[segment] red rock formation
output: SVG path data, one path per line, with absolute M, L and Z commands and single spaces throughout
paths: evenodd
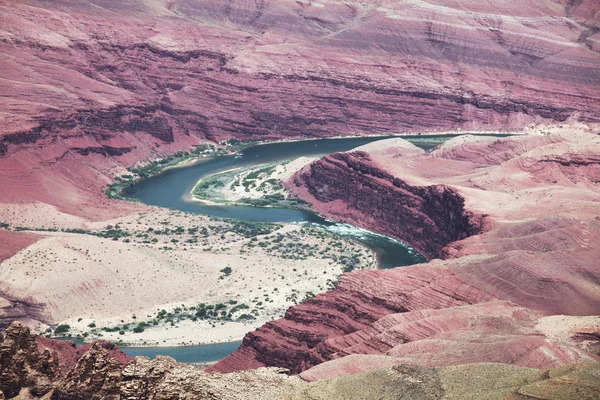
M 122 380 L 121 370 L 122 366 L 115 360 L 111 358 L 107 350 L 102 347 L 100 343 L 94 343 L 90 350 L 85 353 L 77 362 L 73 369 L 69 371 L 65 378 L 58 383 L 51 394 L 50 398 L 54 400 L 116 400 L 120 399 L 120 384 Z
M 483 224 L 481 216 L 464 210 L 464 200 L 454 189 L 441 185 L 423 187 L 410 185 L 382 170 L 370 161 L 368 154 L 361 152 L 333 154 L 310 166 L 310 172 L 295 176 L 295 187 L 301 186 L 322 205 L 317 209 L 335 218 L 359 226 L 372 229 L 377 226 L 377 232 L 398 238 L 409 243 L 425 256 L 429 258 L 439 257 L 444 246 L 450 243 L 480 232 Z
M 24 388 L 36 397 L 40 397 L 53 390 L 55 385 L 59 387 L 52 398 L 71 399 L 80 398 L 85 399 L 92 398 L 89 394 L 98 393 L 99 398 L 107 398 L 101 387 L 106 384 L 112 392 L 119 391 L 120 370 L 133 359 L 108 342 L 98 342 L 78 347 L 72 342 L 52 340 L 31 334 L 30 329 L 14 321 L 0 337 L 0 393 L 9 398 L 15 397 Z M 115 386 L 108 376 L 114 377 L 116 372 L 118 378 Z
M 393 270 L 353 272 L 342 277 L 336 289 L 289 309 L 283 319 L 267 324 L 246 336 L 240 349 L 213 367 L 218 372 L 266 365 L 287 367 L 296 373 L 325 361 L 349 354 L 390 354 L 410 363 L 437 365 L 476 361 L 493 361 L 545 368 L 597 356 L 577 349 L 573 344 L 551 343 L 532 329 L 536 318 L 544 314 L 595 315 L 600 309 L 600 271 L 597 264 L 600 241 L 600 138 L 595 135 L 566 135 L 497 139 L 456 138 L 429 154 L 408 149 L 401 139 L 378 142 L 363 147 L 364 152 L 332 155 L 309 165 L 292 179 L 289 186 L 303 185 L 296 191 L 319 211 L 332 217 L 361 223 L 364 227 L 421 244 L 426 217 L 433 219 L 430 226 L 447 227 L 440 232 L 461 232 L 452 226 L 463 227 L 465 215 L 486 214 L 487 231 L 448 244 L 434 241 L 436 251 L 447 259 Z M 445 207 L 450 203 L 434 202 L 440 212 L 422 212 L 424 202 L 415 201 L 415 193 L 432 193 L 432 185 L 449 185 L 458 209 L 449 214 Z M 411 212 L 416 215 L 395 219 L 388 214 Z M 515 304 L 497 303 L 494 299 L 509 300 Z M 399 204 L 400 211 L 393 209 L 392 204 Z
M 0 202 L 39 201 L 55 205 L 63 211 L 103 219 L 117 208 L 101 201 L 101 186 L 108 182 L 116 167 L 186 148 L 204 141 L 228 138 L 257 139 L 472 128 L 499 129 L 519 128 L 528 122 L 600 121 L 600 69 L 597 59 L 598 8 L 593 0 L 557 2 L 538 0 L 483 5 L 478 1 L 368 2 L 349 5 L 339 1 L 316 3 L 287 0 L 270 3 L 241 0 L 200 3 L 193 1 L 161 2 L 131 1 L 124 4 L 108 0 L 56 2 L 4 0 L 1 5 L 0 73 L 2 94 L 0 140 Z
M 92 348 L 93 344 L 87 344 L 76 346 L 74 341 L 70 341 L 56 340 L 37 336 L 36 339 L 40 351 L 47 349 L 57 353 L 60 361 L 60 368 L 65 371 L 71 370 L 82 356 Z M 97 344 L 108 352 L 109 357 L 115 360 L 121 365 L 123 366 L 129 363 L 133 358 L 124 353 L 113 344 L 106 341 L 96 341 Z

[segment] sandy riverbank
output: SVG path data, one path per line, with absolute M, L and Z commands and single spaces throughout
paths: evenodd
M 239 340 L 245 333 L 270 320 L 282 316 L 287 308 L 309 296 L 330 289 L 345 267 L 345 256 L 360 255 L 360 268 L 376 268 L 375 256 L 363 246 L 299 224 L 249 224 L 214 220 L 204 216 L 153 208 L 152 212 L 138 213 L 109 221 L 91 222 L 76 218 L 63 218 L 46 206 L 15 205 L 14 210 L 26 211 L 8 221 L 23 226 L 39 217 L 46 222 L 45 229 L 83 229 L 82 233 L 43 231 L 41 239 L 2 263 L 0 278 L 3 291 L 30 298 L 45 305 L 45 315 L 50 323 L 70 325 L 69 335 L 87 334 L 89 338 L 120 339 L 138 345 L 145 341 L 165 345 L 195 344 Z M 227 304 L 216 317 L 206 321 L 192 321 L 198 304 L 214 305 Z M 157 325 L 152 324 L 161 309 L 169 313 L 178 308 L 188 308 L 179 314 L 159 319 Z M 133 333 L 133 328 L 141 322 L 149 324 L 143 332 Z M 255 319 L 237 321 L 244 313 Z M 107 332 L 102 329 L 119 327 L 116 332 Z M 36 329 L 43 331 L 47 326 L 41 323 Z M 232 315 L 221 315 L 223 310 Z

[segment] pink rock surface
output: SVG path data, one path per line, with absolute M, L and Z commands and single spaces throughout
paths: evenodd
M 70 370 L 75 366 L 77 362 L 96 342 L 79 346 L 76 346 L 73 341 L 65 341 L 46 338 L 40 336 L 36 336 L 36 340 L 38 345 L 38 351 L 43 352 L 45 348 L 57 353 L 60 367 L 65 372 Z M 100 345 L 107 350 L 110 357 L 115 359 L 123 366 L 129 363 L 133 358 L 124 353 L 113 344 L 105 341 L 99 341 Z
M 39 202 L 54 205 L 61 211 L 97 220 L 131 212 L 142 206 L 106 200 L 102 189 L 122 167 L 207 142 L 235 137 L 246 140 L 468 129 L 517 130 L 530 123 L 600 122 L 599 6 L 594 0 L 568 1 L 535 0 L 491 2 L 472 0 L 381 1 L 365 3 L 281 1 L 164 1 L 0 0 L 0 203 Z M 296 372 L 334 357 L 323 342 L 364 329 L 389 314 L 464 306 L 501 299 L 545 313 L 591 314 L 599 310 L 597 258 L 598 238 L 597 143 L 587 142 L 583 147 L 558 136 L 544 138 L 453 143 L 428 156 L 408 149 L 329 157 L 314 168 L 341 177 L 317 198 L 310 198 L 320 211 L 407 240 L 430 258 L 443 257 L 448 260 L 402 271 L 349 274 L 336 290 L 290 310 L 285 318 L 247 336 L 241 349 L 214 368 L 221 371 L 266 365 L 288 365 Z M 340 183 L 349 182 L 379 201 L 380 216 L 367 214 L 358 196 L 350 202 Z M 30 239 L 14 236 L 15 244 L 0 250 L 9 256 Z M 315 196 L 316 180 L 298 189 L 302 196 Z M 35 307 L 34 303 L 17 298 L 8 307 Z M 401 201 L 392 223 L 383 217 Z M 309 170 L 299 182 L 311 182 Z M 397 226 L 397 219 L 408 220 L 406 226 Z
M 506 302 L 491 301 L 474 305 L 445 308 L 438 310 L 426 310 L 387 315 L 365 329 L 343 336 L 332 338 L 323 343 L 339 362 L 326 362 L 301 373 L 302 378 L 309 381 L 325 379 L 401 364 L 433 365 L 438 366 L 488 362 L 504 363 L 543 369 L 547 369 L 560 365 L 593 360 L 600 358 L 583 350 L 575 345 L 549 341 L 544 335 L 532 329 L 539 314 L 529 309 L 522 308 Z M 383 354 L 390 357 L 352 358 L 345 360 L 346 356 L 359 354 Z
M 0 107 L 0 202 L 43 201 L 77 214 L 101 218 L 116 207 L 96 200 L 114 167 L 180 150 L 201 142 L 235 137 L 252 140 L 274 138 L 465 129 L 517 129 L 531 122 L 553 123 L 567 120 L 600 121 L 600 69 L 597 44 L 598 6 L 593 0 L 571 1 L 530 0 L 517 2 L 442 1 L 345 3 L 340 1 L 316 2 L 190 1 L 70 1 L 0 1 L 0 90 L 4 95 Z
M 270 323 L 247 335 L 240 350 L 213 366 L 216 371 L 229 371 L 259 364 L 283 366 L 297 373 L 326 361 L 350 354 L 387 354 L 410 364 L 445 365 L 485 361 L 510 363 L 542 369 L 597 356 L 579 349 L 573 342 L 551 342 L 533 328 L 538 317 L 545 315 L 595 315 L 600 309 L 600 271 L 598 265 L 600 242 L 600 139 L 596 134 L 566 134 L 547 136 L 534 136 L 499 139 L 456 138 L 428 154 L 416 152 L 399 157 L 382 142 L 361 147 L 361 152 L 330 155 L 304 168 L 287 184 L 317 210 L 333 218 L 359 223 L 366 228 L 395 236 L 444 258 L 424 264 L 384 271 L 359 271 L 344 275 L 336 289 L 289 309 L 283 319 Z M 440 190 L 452 194 L 442 201 L 435 201 Z M 428 225 L 437 228 L 436 237 L 424 232 Z M 443 232 L 461 232 L 454 241 Z M 308 379 L 320 379 L 318 374 Z
M 11 257 L 23 248 L 28 246 L 36 242 L 40 236 L 35 234 L 12 231 L 0 228 L 0 243 L 3 243 L 0 247 L 0 262 Z

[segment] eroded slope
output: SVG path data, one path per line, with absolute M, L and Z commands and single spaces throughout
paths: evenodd
M 597 358 L 570 340 L 552 341 L 534 327 L 543 315 L 596 315 L 600 309 L 599 270 L 597 265 L 600 228 L 600 138 L 596 135 L 564 133 L 560 135 L 498 139 L 462 138 L 453 139 L 431 153 L 416 151 L 400 139 L 363 146 L 361 151 L 328 156 L 302 169 L 288 185 L 321 212 L 333 218 L 357 222 L 370 229 L 394 235 L 409 242 L 430 239 L 444 259 L 395 270 L 358 272 L 345 275 L 336 289 L 288 310 L 284 319 L 268 324 L 246 336 L 242 348 L 216 365 L 215 370 L 225 371 L 265 365 L 284 366 L 297 373 L 325 361 L 351 354 L 385 354 L 397 356 L 410 363 L 429 365 L 447 365 L 456 363 L 490 361 L 542 368 Z M 481 216 L 480 233 L 449 243 L 427 235 L 427 227 L 449 227 L 460 232 L 465 212 Z M 451 192 L 460 202 L 439 201 L 434 203 L 439 212 L 430 214 L 430 201 L 414 201 L 414 193 L 430 193 L 434 189 Z M 445 210 L 451 203 L 457 206 L 452 212 Z

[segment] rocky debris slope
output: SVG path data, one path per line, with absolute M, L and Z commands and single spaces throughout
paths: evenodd
M 299 171 L 289 184 L 303 199 L 312 203 L 315 209 L 333 218 L 362 223 L 364 227 L 409 241 L 427 239 L 422 230 L 443 227 L 442 232 L 465 232 L 466 221 L 480 221 L 477 235 L 460 234 L 457 241 L 443 243 L 430 238 L 438 246 L 433 249 L 445 259 L 386 271 L 359 271 L 344 275 L 335 290 L 320 295 L 288 310 L 283 319 L 267 324 L 246 336 L 240 349 L 214 366 L 216 372 L 264 366 L 282 366 L 298 373 L 325 361 L 351 354 L 389 354 L 413 364 L 431 365 L 491 361 L 544 369 L 598 357 L 569 337 L 553 340 L 535 328 L 538 319 L 550 315 L 594 316 L 600 309 L 599 271 L 597 263 L 600 244 L 600 136 L 565 132 L 561 134 L 500 139 L 464 137 L 453 139 L 431 153 L 416 151 L 398 139 L 366 145 L 357 152 L 328 156 Z M 416 197 L 415 193 L 441 192 L 450 192 L 454 202 L 434 202 L 432 206 Z M 415 215 L 400 219 L 397 215 L 409 214 L 403 208 Z M 448 203 L 457 206 L 455 210 L 446 209 Z M 391 204 L 401 205 L 395 211 Z
M 204 372 L 200 368 L 175 362 L 172 358 L 160 356 L 153 360 L 143 357 L 137 357 L 134 362 L 128 365 L 122 372 L 123 380 L 121 387 L 121 399 L 136 400 L 201 399 L 229 399 L 233 400 L 252 399 L 279 399 L 283 394 L 291 392 L 292 388 L 301 384 L 301 380 L 287 375 L 277 368 L 267 368 L 251 371 L 245 371 L 229 374 L 212 374 Z

